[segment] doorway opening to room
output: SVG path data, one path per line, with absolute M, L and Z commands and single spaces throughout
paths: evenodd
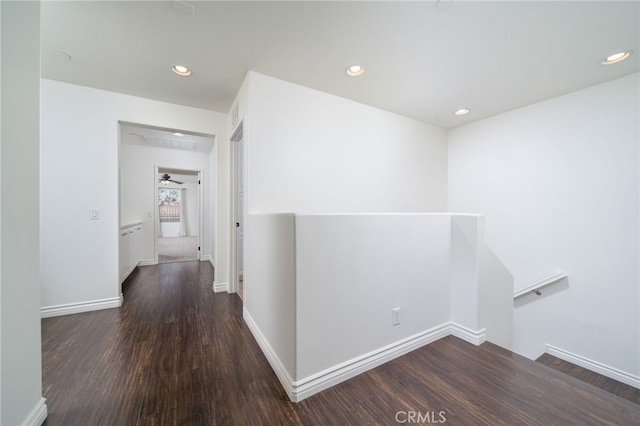
M 201 171 L 157 167 L 156 175 L 158 184 L 156 193 L 157 201 L 157 228 L 156 239 L 158 263 L 165 263 L 198 260 L 200 259 L 201 247 L 200 239 L 201 233 Z
M 215 256 L 215 228 L 208 225 L 216 222 L 215 192 L 216 156 L 216 136 L 182 129 L 160 127 L 130 122 L 119 121 L 119 183 L 118 188 L 120 231 L 119 259 L 121 272 L 120 285 L 137 266 L 151 266 L 160 263 L 192 260 L 209 261 L 213 267 Z M 160 217 L 160 206 L 163 202 L 162 221 Z
M 244 197 L 243 148 L 243 125 L 241 122 L 232 136 L 231 169 L 232 167 L 231 179 L 232 183 L 231 188 L 231 196 L 232 194 L 231 206 L 233 225 L 231 237 L 231 273 L 232 285 L 231 292 L 236 291 L 240 298 L 244 300 L 245 285 L 244 280 Z

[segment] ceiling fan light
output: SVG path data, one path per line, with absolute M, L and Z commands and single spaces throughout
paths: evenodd
M 164 173 L 158 181 L 162 184 L 165 185 L 169 185 L 169 181 L 170 182 L 180 185 L 184 184 L 184 182 L 182 182 L 172 179 L 172 178 L 168 173 Z

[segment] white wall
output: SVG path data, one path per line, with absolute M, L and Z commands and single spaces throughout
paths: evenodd
M 40 217 L 41 233 L 42 305 L 48 306 L 119 297 L 118 260 L 119 199 L 118 194 L 118 120 L 217 135 L 219 141 L 226 141 L 226 115 L 204 110 L 170 104 L 43 79 L 41 83 L 41 213 Z M 100 208 L 101 220 L 89 221 L 88 208 Z M 229 209 L 228 200 L 216 198 L 216 207 L 224 212 Z
M 40 424 L 46 415 L 41 385 L 40 292 L 38 225 L 38 148 L 39 140 L 40 6 L 39 2 L 1 2 L 1 88 L 1 125 L 0 171 L 2 215 L 0 233 L 0 284 L 0 338 L 0 425 L 15 425 L 27 422 Z
M 155 219 L 157 200 L 155 192 L 155 184 L 157 180 L 156 166 L 182 169 L 187 170 L 203 170 L 204 222 L 202 256 L 213 256 L 212 240 L 213 220 L 211 208 L 212 191 L 210 154 L 192 151 L 178 150 L 123 143 L 121 147 L 120 160 L 121 182 L 121 220 L 123 225 L 139 222 L 143 222 L 142 257 L 143 262 L 152 262 L 155 258 Z M 197 209 L 198 201 L 198 191 L 197 184 L 186 184 L 179 187 L 189 187 L 184 193 L 187 200 L 190 196 L 193 201 L 185 210 L 186 215 L 190 210 L 193 214 L 187 222 L 193 222 L 189 235 L 197 235 L 198 217 Z M 123 139 L 134 136 L 122 135 Z
M 183 208 L 185 227 L 185 232 L 187 236 L 196 236 L 200 235 L 199 228 L 199 190 L 198 183 L 186 182 L 180 187 L 182 188 Z M 209 243 L 208 245 L 206 254 L 204 251 L 200 254 L 211 256 L 211 247 Z M 205 211 L 209 212 L 208 205 L 209 197 L 207 196 L 204 201 L 206 207 Z M 205 223 L 208 225 L 212 223 L 208 214 L 205 217 Z M 204 239 L 208 243 L 212 240 L 208 237 Z M 210 170 L 207 175 L 211 174 Z
M 513 328 L 514 320 L 513 297 L 514 281 L 513 276 L 501 261 L 484 241 L 484 219 L 478 228 L 483 242 L 478 251 L 478 327 L 486 330 L 486 340 L 509 350 L 513 350 Z
M 296 380 L 302 379 L 450 321 L 450 291 L 449 278 L 450 256 L 450 216 L 446 214 L 375 214 L 369 215 L 297 215 L 295 232 L 296 242 Z M 400 325 L 392 326 L 392 311 L 395 307 L 401 309 Z
M 459 215 L 451 218 L 451 320 L 472 329 L 478 329 L 478 290 L 477 286 L 479 261 L 478 256 L 479 238 L 478 217 L 470 215 Z
M 2 97 L 2 59 L 3 55 L 1 54 L 2 50 L 2 7 L 0 4 L 0 143 L 2 140 L 2 122 L 3 118 L 2 111 L 2 104 L 4 104 L 4 100 Z M 1 245 L 2 237 L 2 224 L 1 201 L 0 197 L 0 321 L 2 317 L 2 243 Z M 0 326 L 0 422 L 2 419 L 2 402 L 3 404 L 2 393 L 2 337 L 3 333 L 1 323 Z M 2 186 L 2 155 L 1 142 L 0 145 L 0 189 Z
M 285 377 L 279 377 L 284 386 L 293 380 L 296 374 L 295 349 L 296 308 L 295 301 L 295 219 L 293 214 L 278 214 L 264 215 L 249 215 L 247 223 L 254 230 L 255 244 L 248 248 L 246 253 L 247 259 L 244 272 L 244 280 L 255 284 L 250 288 L 244 287 L 244 316 L 261 345 L 266 341 L 270 348 L 264 350 L 265 354 L 274 353 L 281 368 L 273 368 L 277 373 Z M 272 365 L 275 359 L 271 359 Z
M 250 212 L 417 212 L 444 211 L 446 207 L 446 161 L 447 155 L 446 130 L 314 90 L 252 72 L 248 77 L 248 105 L 245 117 L 245 150 L 247 157 L 246 201 Z
M 254 243 L 248 248 L 245 276 L 251 287 L 246 287 L 244 318 L 291 399 L 298 401 L 416 348 L 452 333 L 476 345 L 490 335 L 493 342 L 510 348 L 513 312 L 511 276 L 503 276 L 504 267 L 484 258 L 483 225 L 482 217 L 475 215 L 452 215 L 447 213 L 345 214 L 265 214 L 251 213 L 248 221 L 254 236 Z M 393 325 L 393 309 L 400 309 L 400 323 Z
M 212 254 L 212 261 L 215 267 L 214 276 L 214 282 L 229 283 L 230 267 L 230 239 L 233 220 L 230 216 L 230 143 L 227 129 L 223 123 L 219 124 L 216 119 L 216 127 L 219 131 L 216 136 L 216 141 L 214 149 L 210 154 L 209 163 L 209 169 L 215 171 L 212 179 L 211 185 L 213 192 L 210 198 L 209 210 L 214 213 L 212 228 L 210 234 L 214 247 Z
M 514 321 L 514 351 L 533 358 L 544 352 L 546 343 L 635 375 L 640 374 L 639 213 L 639 74 L 630 76 L 454 129 L 449 132 L 449 210 L 486 214 L 486 241 L 515 277 L 515 289 L 562 269 L 569 274 L 568 284 L 547 289 L 541 297 L 531 296 L 516 305 Z
M 259 74 L 249 72 L 234 104 L 239 104 L 239 122 L 243 123 L 244 206 L 246 214 L 260 213 L 413 212 L 443 211 L 446 207 L 446 130 L 341 98 Z M 265 242 L 260 229 L 253 229 L 253 220 L 245 220 L 245 309 L 255 328 L 261 330 L 278 352 L 288 347 L 290 339 L 284 328 L 272 334 L 274 320 L 270 315 L 281 318 L 284 313 L 279 295 L 291 295 L 276 278 L 271 285 L 265 284 L 263 274 L 253 272 L 261 265 L 266 267 L 257 253 L 263 253 Z M 341 345 L 333 358 L 321 361 L 298 354 L 296 360 L 303 363 L 287 373 L 300 378 L 333 363 L 362 353 L 363 347 L 376 348 L 380 341 L 365 341 L 352 347 Z M 308 340 L 318 330 L 326 330 L 317 322 L 302 321 L 298 318 L 295 326 L 303 325 L 312 329 L 295 331 L 301 342 L 296 349 L 310 355 L 313 351 L 313 341 Z M 359 318 L 355 310 L 342 313 L 346 321 Z M 390 307 L 384 316 L 386 325 L 391 314 Z M 289 358 L 283 361 L 287 370 L 291 368 Z M 348 300 L 353 301 L 355 290 L 348 293 Z M 235 128 L 230 112 L 229 129 Z M 402 330 L 413 323 L 410 319 Z M 309 298 L 298 299 L 307 304 Z M 415 313 L 408 309 L 409 318 Z M 392 337 L 386 336 L 382 340 L 388 341 Z

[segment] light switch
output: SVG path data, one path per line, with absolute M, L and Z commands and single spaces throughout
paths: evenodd
M 99 220 L 100 218 L 100 213 L 98 208 L 91 208 L 90 210 L 90 214 L 89 216 L 90 220 Z

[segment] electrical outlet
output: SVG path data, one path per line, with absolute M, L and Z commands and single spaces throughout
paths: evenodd
M 393 326 L 401 324 L 400 323 L 400 309 L 399 307 L 397 308 L 392 309 L 392 324 Z

